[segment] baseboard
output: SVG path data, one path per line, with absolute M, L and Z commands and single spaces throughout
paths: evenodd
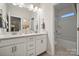
M 36 56 L 41 56 L 43 54 L 47 52 L 45 51 L 40 54 Z

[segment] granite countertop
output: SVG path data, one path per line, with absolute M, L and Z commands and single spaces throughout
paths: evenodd
M 35 33 L 23 34 L 18 34 L 12 35 L 12 34 L 0 35 L 0 39 L 4 39 L 13 38 L 21 37 L 25 37 L 26 35 L 26 37 L 29 36 L 33 36 L 37 35 L 48 34 L 45 32 L 41 32 L 43 33 Z

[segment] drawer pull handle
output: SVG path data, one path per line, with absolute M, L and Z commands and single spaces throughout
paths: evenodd
M 29 38 L 32 39 L 33 39 L 33 37 Z
M 41 43 L 43 43 L 43 40 L 41 40 Z
M 33 41 L 33 38 L 29 38 L 29 41 Z
M 32 47 L 34 45 L 32 44 L 29 46 Z
M 14 51 L 16 51 L 16 45 L 14 48 Z
M 79 31 L 79 27 L 78 26 L 77 31 Z
M 14 47 L 12 47 L 12 54 L 14 51 Z
M 12 53 L 16 52 L 16 46 L 14 47 L 12 47 Z

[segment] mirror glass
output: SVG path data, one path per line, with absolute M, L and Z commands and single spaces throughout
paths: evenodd
M 17 17 L 11 16 L 11 32 L 18 31 L 22 30 L 21 29 L 21 18 Z

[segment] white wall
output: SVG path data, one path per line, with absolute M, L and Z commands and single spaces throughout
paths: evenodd
M 27 18 L 29 21 L 29 18 L 32 12 L 31 13 L 28 9 L 19 7 L 17 6 L 9 5 L 9 7 L 8 12 L 9 12 L 11 16 L 22 17 L 23 18 Z
M 77 4 L 77 27 L 79 27 L 79 4 Z M 79 55 L 79 31 L 77 31 L 77 51 L 78 53 L 77 54 Z
M 77 27 L 79 27 L 79 19 L 78 21 L 79 17 L 79 4 L 77 4 Z
M 52 4 L 46 3 L 48 4 L 45 3 L 43 4 L 42 4 L 39 6 L 43 9 L 44 17 L 45 21 L 46 29 L 48 32 L 48 44 L 47 51 L 50 55 L 54 55 L 54 4 Z M 41 18 L 41 20 L 42 20 L 42 19 Z

